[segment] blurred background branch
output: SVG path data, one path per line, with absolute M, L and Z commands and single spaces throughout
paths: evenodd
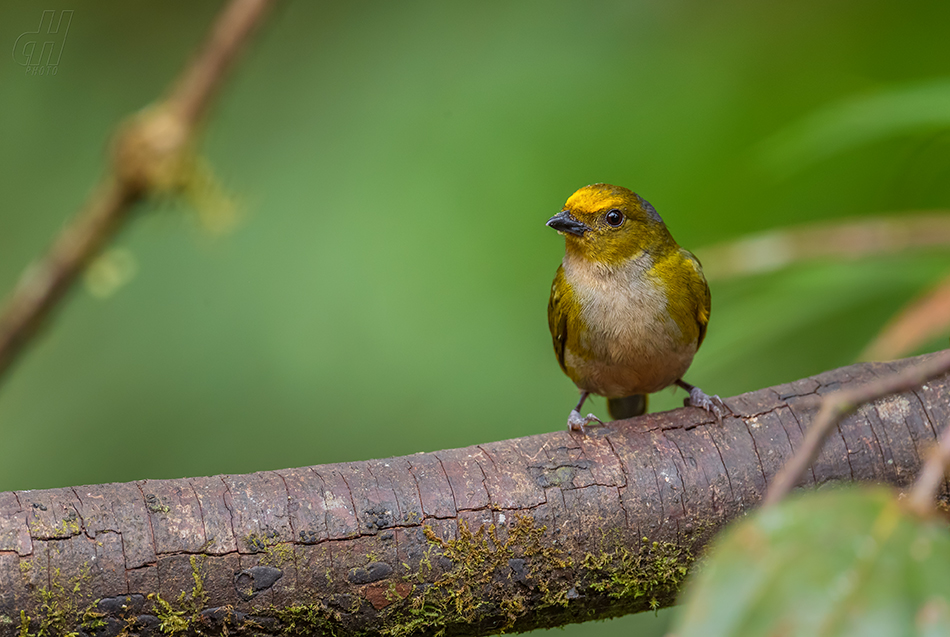
M 909 212 L 894 216 L 820 222 L 801 226 L 781 228 L 745 236 L 724 243 L 698 248 L 697 255 L 701 256 L 705 274 L 710 281 L 767 273 L 814 260 L 854 260 L 936 248 L 944 252 L 950 252 L 950 213 L 946 211 Z
M 932 250 L 945 253 L 950 251 L 950 214 L 946 211 L 908 212 L 898 216 L 822 222 L 796 227 L 780 228 L 697 249 L 708 279 L 712 281 L 765 274 L 811 261 L 847 261 L 872 258 L 880 258 L 905 252 L 911 253 Z M 939 337 L 950 334 L 950 277 L 898 310 L 859 356 L 859 360 L 891 360 L 906 356 Z
M 116 136 L 112 170 L 103 178 L 84 207 L 61 232 L 45 256 L 27 268 L 0 310 L 0 380 L 78 277 L 119 229 L 137 202 L 152 194 L 177 191 L 192 180 L 194 159 L 190 156 L 198 124 L 209 107 L 227 72 L 254 29 L 261 21 L 272 0 L 231 0 L 213 25 L 206 43 L 178 80 L 165 100 L 139 113 L 122 126 Z

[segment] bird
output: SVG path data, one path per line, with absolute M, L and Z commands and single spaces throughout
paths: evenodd
M 568 417 L 568 429 L 585 433 L 591 423 L 605 424 L 593 414 L 581 415 L 583 404 L 591 393 L 607 397 L 609 415 L 615 420 L 642 415 L 647 409 L 647 395 L 675 384 L 690 393 L 683 405 L 703 408 L 721 421 L 726 406 L 720 398 L 682 380 L 705 336 L 711 312 L 711 293 L 698 259 L 676 243 L 659 214 L 649 202 L 627 188 L 598 182 L 581 188 L 569 197 L 562 209 L 545 223 L 565 238 L 565 253 L 552 284 L 548 307 L 548 323 L 558 364 L 581 392 L 579 401 Z

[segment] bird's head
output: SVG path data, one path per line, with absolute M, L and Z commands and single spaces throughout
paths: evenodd
M 561 211 L 549 219 L 546 225 L 553 228 L 565 237 L 567 254 L 605 266 L 619 265 L 646 252 L 655 253 L 676 245 L 659 215 L 648 202 L 627 188 L 600 183 L 583 187 L 575 192 L 567 201 Z

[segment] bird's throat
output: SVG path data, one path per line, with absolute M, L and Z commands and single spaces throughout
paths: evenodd
M 567 249 L 563 261 L 565 275 L 569 283 L 598 288 L 608 287 L 618 280 L 630 281 L 631 276 L 636 277 L 644 275 L 653 265 L 653 260 L 647 252 L 642 250 L 633 255 L 621 260 L 609 261 L 589 258 L 588 253 Z

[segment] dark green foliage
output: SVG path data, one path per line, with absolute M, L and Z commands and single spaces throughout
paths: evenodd
M 946 519 L 936 516 L 927 520 L 905 510 L 894 491 L 882 488 L 848 488 L 805 495 L 753 515 L 732 527 L 712 546 L 709 557 L 688 586 L 674 632 L 680 637 L 758 636 L 811 637 L 815 636 L 898 637 L 905 635 L 950 635 L 950 535 Z

